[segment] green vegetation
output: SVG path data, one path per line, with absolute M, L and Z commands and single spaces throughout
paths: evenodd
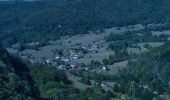
M 118 27 L 113 31 L 121 30 L 122 26 L 126 26 L 128 31 L 119 33 L 121 34 L 111 32 L 108 36 L 102 35 L 95 40 L 92 38 L 95 50 L 82 49 L 80 43 L 75 44 L 81 48 L 75 48 L 71 44 L 75 42 L 73 37 L 72 41 L 67 38 L 70 41 L 66 41 L 72 49 L 70 50 L 75 50 L 76 54 L 84 55 L 73 59 L 80 59 L 89 54 L 89 58 L 84 58 L 80 65 L 77 62 L 77 69 L 71 66 L 72 62 L 70 61 L 56 61 L 57 65 L 53 66 L 46 63 L 47 58 L 44 58 L 45 63 L 39 64 L 31 64 L 18 58 L 15 56 L 8 53 L 0 43 L 0 100 L 9 100 L 13 99 L 18 100 L 37 100 L 42 99 L 53 100 L 108 100 L 118 98 L 122 100 L 126 97 L 129 100 L 153 100 L 151 99 L 162 100 L 161 95 L 170 96 L 170 43 L 168 34 L 154 35 L 153 36 L 152 31 L 162 31 L 170 29 L 170 0 L 62 0 L 53 1 L 17 2 L 6 2 L 0 3 L 0 39 L 7 47 L 12 45 L 19 51 L 16 51 L 24 55 L 23 51 L 26 49 L 39 51 L 41 46 L 50 45 L 50 41 L 56 40 L 66 35 L 70 36 L 78 34 L 88 34 L 90 30 L 93 33 L 99 33 L 94 36 L 95 37 L 102 32 L 104 33 L 104 29 L 114 27 Z M 64 45 L 62 48 L 57 47 L 51 50 L 54 56 L 62 56 L 55 59 L 66 59 L 64 40 L 57 43 L 61 46 Z M 102 59 L 99 61 L 91 61 L 91 63 L 87 65 L 83 62 L 88 59 L 92 58 L 89 52 L 94 52 L 94 54 L 104 54 L 109 51 L 111 54 L 107 59 L 102 56 L 97 57 Z M 136 31 L 134 27 L 129 27 L 129 25 L 142 24 L 145 28 Z M 166 43 L 163 45 L 155 48 L 149 44 L 151 42 L 157 42 Z M 99 39 L 103 46 L 98 46 L 95 42 Z M 139 53 L 132 53 L 133 50 L 139 50 Z M 71 67 L 73 68 L 61 68 L 59 69 L 58 64 L 61 67 Z M 119 72 L 116 74 L 112 74 L 114 70 Z M 119 70 L 119 63 L 123 64 Z M 55 45 L 51 45 L 47 51 Z M 103 42 L 103 37 L 107 40 Z M 108 47 L 104 48 L 106 44 Z
M 90 30 L 101 30 L 105 28 L 116 26 L 122 26 L 135 24 L 139 23 L 143 24 L 156 23 L 161 23 L 168 22 L 169 16 L 169 4 L 170 4 L 169 0 L 140 0 L 138 1 L 134 0 L 130 1 L 124 0 L 83 0 L 79 2 L 73 2 L 59 6 L 58 7 L 58 3 L 54 2 L 50 3 L 46 2 L 36 2 L 35 4 L 30 2 L 30 4 L 25 3 L 16 5 L 10 4 L 3 4 L 3 6 L 0 6 L 0 11 L 4 11 L 1 14 L 0 20 L 2 20 L 1 26 L 4 26 L 5 28 L 2 27 L 1 38 L 6 39 L 3 41 L 7 41 L 12 44 L 19 41 L 22 42 L 35 41 L 39 41 L 44 42 L 48 40 L 53 40 L 65 35 L 86 34 Z M 12 11 L 15 16 L 9 16 Z M 3 10 L 7 8 L 7 10 Z M 16 17 L 18 20 L 17 22 Z
M 74 99 L 83 100 L 107 100 L 111 98 L 112 97 L 105 92 L 98 86 L 93 89 L 88 89 L 83 91 L 76 88 L 72 86 L 72 82 L 71 81 L 67 79 L 66 73 L 64 71 L 58 70 L 56 68 L 44 65 L 34 65 L 26 64 L 22 62 L 18 59 L 14 57 L 9 55 L 7 51 L 4 49 L 2 45 L 0 45 L 0 95 L 0 99 L 4 100 L 7 99 L 25 100 L 25 99 L 29 100 L 36 99 L 49 99 L 70 100 L 76 100 Z
M 5 99 L 15 99 L 19 100 L 23 99 L 27 99 L 29 100 L 37 97 L 38 96 L 38 92 L 36 91 L 36 87 L 34 87 L 34 81 L 29 74 L 29 70 L 26 66 L 26 65 L 21 62 L 17 59 L 16 59 L 9 55 L 7 51 L 5 50 L 1 44 L 0 45 L 0 91 L 0 99 L 4 100 Z
M 116 34 L 112 33 L 105 39 L 109 42 L 116 42 L 120 43 L 121 46 L 127 46 L 125 47 L 129 46 L 132 46 L 132 42 L 134 45 L 135 43 L 150 42 L 156 42 L 167 41 L 167 37 L 168 37 L 167 35 L 153 36 L 151 32 L 151 30 L 143 29 L 141 30 L 135 31 L 131 31 L 125 32 L 121 34 Z
M 113 65 L 114 63 L 124 61 L 128 59 L 129 57 L 129 55 L 126 50 L 122 51 L 117 51 L 116 50 L 115 55 L 110 55 L 108 59 L 103 59 L 103 64 L 106 65 Z
M 170 89 L 169 84 L 170 77 L 169 64 L 169 56 L 168 56 L 170 51 L 169 50 L 170 43 L 168 42 L 163 46 L 159 47 L 155 49 L 153 49 L 149 52 L 145 54 L 144 54 L 134 61 L 129 61 L 127 68 L 123 69 L 125 70 L 120 71 L 116 78 L 119 85 L 119 92 L 125 94 L 127 94 L 131 96 L 139 97 L 142 99 L 149 100 L 161 94 L 167 94 Z

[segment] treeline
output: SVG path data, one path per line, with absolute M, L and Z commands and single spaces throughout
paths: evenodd
M 137 0 L 139 1 L 133 0 L 129 1 L 125 0 L 83 0 L 79 2 L 73 2 L 66 5 L 60 6 L 55 6 L 47 7 L 44 9 L 39 10 L 26 17 L 16 28 L 12 27 L 11 26 L 12 31 L 8 31 L 1 34 L 15 34 L 15 36 L 10 37 L 12 39 L 18 41 L 39 41 L 55 39 L 65 35 L 86 34 L 90 30 L 101 30 L 104 28 L 116 26 L 122 26 L 135 24 L 139 23 L 143 24 L 154 23 L 159 23 L 167 21 L 169 17 L 169 4 L 170 4 L 169 0 Z M 6 11 L 7 15 L 10 12 Z M 29 9 L 32 11 L 35 9 Z M 36 7 L 36 4 L 33 5 Z M 57 3 L 53 3 L 54 5 Z M 39 5 L 38 3 L 37 6 Z

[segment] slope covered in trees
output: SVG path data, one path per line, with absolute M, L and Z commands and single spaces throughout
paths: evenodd
M 16 37 L 13 32 L 10 31 L 17 29 L 16 28 L 27 20 L 27 18 L 43 10 L 51 7 L 60 6 L 66 4 L 67 0 L 46 1 L 35 1 L 25 2 L 21 0 L 22 1 L 19 1 L 15 0 L 18 2 L 8 1 L 5 2 L 1 1 L 0 4 L 0 13 L 1 11 L 0 18 L 0 36 L 1 40 L 7 39 L 9 45 L 10 44 L 16 42 Z
M 36 11 L 29 16 L 26 16 L 25 20 L 20 22 L 22 23 L 16 28 L 10 31 L 11 32 L 3 33 L 12 35 L 10 40 L 13 40 L 15 43 L 17 40 L 22 41 L 41 41 L 51 39 L 55 39 L 60 37 L 64 35 L 85 34 L 86 33 L 90 30 L 95 30 L 99 29 L 100 30 L 104 28 L 116 26 L 122 26 L 140 23 L 142 24 L 155 23 L 159 23 L 167 21 L 169 18 L 170 12 L 169 7 L 170 1 L 168 0 L 133 0 L 129 1 L 125 0 L 82 0 L 79 2 L 73 2 L 59 7 L 54 6 L 48 7 L 47 8 Z M 36 7 L 35 4 L 31 10 L 34 10 Z M 29 13 L 29 9 L 25 11 Z M 54 5 L 57 3 L 53 3 Z M 7 13 L 9 13 L 8 10 Z M 39 5 L 38 3 L 37 6 Z
M 0 98 L 1 100 L 8 99 L 14 99 L 14 98 L 19 100 L 24 99 L 28 99 L 35 98 L 36 96 L 36 88 L 33 86 L 34 82 L 28 73 L 30 73 L 29 72 L 25 64 L 24 64 L 18 60 L 9 55 L 7 51 L 5 50 L 1 44 L 0 45 L 0 91 Z

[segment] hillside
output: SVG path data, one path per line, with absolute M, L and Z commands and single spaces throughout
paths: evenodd
M 118 83 L 120 87 L 119 87 L 118 91 L 122 93 L 125 93 L 132 96 L 139 97 L 142 99 L 149 100 L 158 95 L 169 95 L 170 87 L 169 81 L 170 79 L 170 74 L 169 59 L 169 55 L 170 49 L 169 48 L 170 44 L 169 42 L 164 45 L 160 47 L 154 49 L 149 52 L 144 54 L 134 61 L 129 61 L 127 67 L 118 74 Z
M 36 94 L 34 86 L 33 87 L 34 82 L 28 73 L 29 73 L 29 71 L 26 66 L 25 64 L 9 55 L 9 54 L 4 48 L 1 43 L 0 45 L 0 81 L 1 79 L 0 84 L 0 99 L 4 100 L 5 99 L 11 99 L 15 98 L 20 100 L 23 99 L 28 99 L 35 98 L 36 96 Z
M 34 10 L 34 12 L 33 12 L 27 16 L 26 15 L 24 19 L 18 26 L 17 24 L 17 28 L 9 28 L 12 30 L 7 30 L 1 34 L 5 34 L 3 38 L 4 38 L 9 41 L 9 40 L 14 42 L 21 41 L 19 42 L 32 41 L 45 41 L 51 39 L 56 39 L 62 36 L 69 35 L 81 34 L 85 34 L 89 32 L 88 31 L 92 30 L 96 31 L 97 30 L 101 30 L 105 28 L 116 26 L 123 26 L 135 24 L 140 23 L 140 24 L 161 23 L 168 22 L 169 17 L 170 13 L 169 6 L 170 3 L 169 0 L 137 0 L 139 1 L 133 0 L 129 1 L 125 0 L 83 0 L 79 2 L 73 2 L 59 7 L 53 6 L 50 6 L 44 7 L 44 5 L 40 6 L 39 4 L 30 6 L 28 10 L 26 5 L 26 7 L 25 12 L 29 12 L 29 10 L 33 11 Z M 37 11 L 33 9 L 36 8 L 40 8 Z M 58 3 L 53 3 L 53 5 L 56 5 Z M 6 13 L 11 13 L 8 11 L 6 11 Z M 10 19 L 13 21 L 16 19 Z M 19 16 L 23 14 L 18 14 Z M 45 8 L 44 9 L 40 9 L 41 8 Z M 10 35 L 10 37 L 6 36 Z
M 3 100 L 10 99 L 23 100 L 36 100 L 43 99 L 47 100 L 51 99 L 72 100 L 78 99 L 80 100 L 91 99 L 106 100 L 110 99 L 111 97 L 108 93 L 104 92 L 103 91 L 99 86 L 92 89 L 92 88 L 86 89 L 88 90 L 83 90 L 83 91 L 73 86 L 71 81 L 69 80 L 68 79 L 66 73 L 53 67 L 44 65 L 38 65 L 26 64 L 24 63 L 20 60 L 12 56 L 6 51 L 2 45 L 0 45 L 0 95 L 0 99 Z M 99 95 L 101 96 L 96 96 Z
M 8 42 L 10 44 L 16 42 L 15 37 L 16 36 L 10 36 L 9 38 L 9 35 L 13 34 L 13 32 L 9 34 L 7 33 L 10 32 L 12 31 L 10 30 L 15 30 L 18 26 L 23 24 L 27 19 L 29 17 L 39 12 L 40 11 L 44 11 L 42 10 L 47 9 L 49 8 L 63 5 L 67 3 L 67 0 L 61 0 L 63 1 L 57 0 L 55 1 L 44 1 L 22 2 L 23 1 L 15 2 L 9 1 L 0 2 L 0 10 L 1 14 L 0 15 L 0 38 L 3 39 L 5 38 Z
M 45 0 L 41 1 L 32 1 L 26 2 L 22 1 L 10 2 L 0 2 L 0 40 L 2 44 L 0 42 L 0 100 L 26 100 L 108 100 L 169 100 L 170 96 L 170 13 L 170 0 Z

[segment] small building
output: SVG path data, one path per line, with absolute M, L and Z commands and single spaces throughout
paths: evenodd
M 65 62 L 69 62 L 69 59 L 67 58 L 62 60 Z
M 76 66 L 73 64 L 71 64 L 70 67 L 73 68 Z
M 86 67 L 85 70 L 87 71 L 89 68 Z
M 104 66 L 103 65 L 102 70 L 106 70 L 106 67 Z
M 56 68 L 60 70 L 65 70 L 65 69 L 64 65 L 60 65 Z
M 50 60 L 47 59 L 46 62 L 48 65 L 50 62 Z
M 61 58 L 58 56 L 55 57 L 56 61 L 57 60 Z

